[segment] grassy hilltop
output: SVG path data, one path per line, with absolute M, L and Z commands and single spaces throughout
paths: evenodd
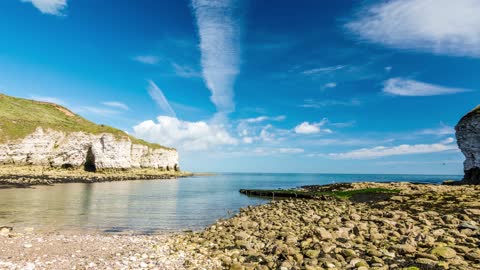
M 0 93 L 0 143 L 21 139 L 34 132 L 37 127 L 48 128 L 59 131 L 67 132 L 77 132 L 81 131 L 93 134 L 109 133 L 113 134 L 119 138 L 124 138 L 129 137 L 133 143 L 149 146 L 154 149 L 162 148 L 169 149 L 160 145 L 146 142 L 129 135 L 123 131 L 115 128 L 103 125 L 98 125 L 76 114 L 64 107 L 53 103 L 43 102 L 8 96 Z

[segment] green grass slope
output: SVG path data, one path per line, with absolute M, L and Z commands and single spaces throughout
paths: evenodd
M 124 138 L 129 137 L 133 143 L 145 145 L 155 149 L 163 148 L 171 149 L 160 145 L 149 143 L 129 135 L 123 131 L 104 125 L 98 125 L 72 112 L 66 108 L 56 104 L 25 99 L 8 96 L 0 93 L 0 143 L 3 143 L 23 138 L 28 135 L 34 132 L 37 127 L 48 128 L 69 133 L 81 131 L 93 134 L 109 133 L 113 134 L 118 138 Z

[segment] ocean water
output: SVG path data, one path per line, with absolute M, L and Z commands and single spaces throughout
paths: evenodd
M 239 189 L 267 189 L 290 188 L 306 185 L 369 181 L 381 182 L 398 181 L 406 181 L 426 183 L 440 183 L 446 179 L 460 180 L 462 176 L 454 175 L 376 175 L 332 174 L 220 174 L 212 176 L 200 176 L 171 180 L 132 181 L 86 184 L 58 184 L 51 186 L 35 186 L 31 188 L 0 189 L 0 226 L 29 227 L 48 230 L 100 230 L 106 232 L 121 232 L 156 233 L 168 231 L 199 230 L 213 223 L 220 218 L 227 218 L 244 206 L 266 203 L 267 199 L 249 197 L 239 193 Z

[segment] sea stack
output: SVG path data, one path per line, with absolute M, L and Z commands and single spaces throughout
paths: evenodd
M 464 168 L 465 176 L 461 183 L 468 184 L 480 184 L 480 106 L 479 106 L 467 114 L 461 119 L 455 128 L 456 130 L 456 136 L 458 145 L 463 154 L 465 155 L 466 159 L 464 163 Z

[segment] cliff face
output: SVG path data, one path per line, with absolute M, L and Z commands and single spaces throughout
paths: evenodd
M 0 164 L 27 165 L 36 165 L 69 168 L 84 168 L 90 171 L 113 169 L 152 168 L 171 170 L 178 170 L 178 155 L 176 150 L 140 140 L 129 135 L 123 131 L 104 125 L 98 125 L 84 118 L 57 104 L 18 98 L 0 94 Z
M 135 144 L 127 137 L 121 138 L 117 138 L 112 134 L 107 133 L 95 135 L 82 132 L 67 133 L 39 127 L 33 133 L 18 141 L 0 144 L 0 164 L 29 165 L 37 165 L 64 168 L 84 168 L 91 171 L 110 169 L 151 168 L 170 170 L 178 170 L 178 155 L 176 150 L 163 148 L 157 149 L 153 149 L 145 145 Z
M 467 184 L 480 184 L 480 107 L 478 107 L 463 117 L 460 121 L 455 128 L 456 132 L 457 142 L 460 149 L 466 158 L 464 165 L 464 170 L 465 174 L 463 182 Z

